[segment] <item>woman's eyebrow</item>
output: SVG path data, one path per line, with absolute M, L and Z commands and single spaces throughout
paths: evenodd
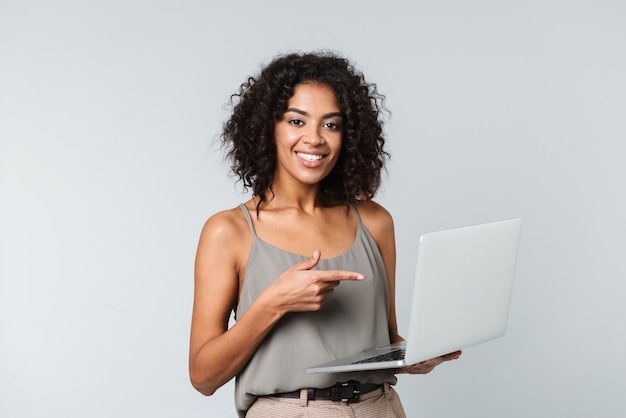
M 303 110 L 296 108 L 292 107 L 287 109 L 286 109 L 285 113 L 289 112 L 293 112 L 309 117 L 309 113 Z M 334 117 L 342 117 L 342 113 L 340 112 L 332 112 L 322 116 L 323 119 L 326 119 Z
M 323 115 L 323 119 L 326 119 L 334 117 L 342 117 L 342 113 L 340 112 L 333 112 Z

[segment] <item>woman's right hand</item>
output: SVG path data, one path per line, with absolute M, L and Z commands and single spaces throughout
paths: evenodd
M 278 278 L 268 290 L 272 292 L 282 314 L 289 312 L 306 311 L 316 311 L 322 307 L 327 297 L 333 293 L 334 288 L 338 286 L 342 280 L 363 280 L 364 276 L 360 273 L 342 270 L 312 270 L 318 264 L 321 258 L 321 252 L 317 249 L 312 256 L 306 260 L 293 266 L 282 274 Z

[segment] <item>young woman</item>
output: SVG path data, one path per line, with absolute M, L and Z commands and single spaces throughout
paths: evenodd
M 459 356 L 458 352 L 398 370 L 305 374 L 306 367 L 376 346 L 403 340 L 397 333 L 395 306 L 395 246 L 393 220 L 387 211 L 372 200 L 380 184 L 380 175 L 387 157 L 380 113 L 383 99 L 348 60 L 331 53 L 281 55 L 242 85 L 221 137 L 234 171 L 253 196 L 248 202 L 209 217 L 202 231 L 196 257 L 194 302 L 190 346 L 190 375 L 193 386 L 207 396 L 236 376 L 236 408 L 241 417 L 353 416 L 362 417 L 405 417 L 400 400 L 391 386 L 396 383 L 395 373 L 427 373 L 441 363 Z M 360 399 L 348 403 L 337 399 L 347 396 L 346 390 Z M 237 322 L 228 329 L 229 317 L 234 309 Z

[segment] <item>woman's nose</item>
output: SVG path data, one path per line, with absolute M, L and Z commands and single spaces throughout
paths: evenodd
M 322 135 L 319 129 L 315 128 L 310 128 L 305 134 L 303 138 L 303 142 L 309 145 L 314 146 L 321 144 L 324 140 Z

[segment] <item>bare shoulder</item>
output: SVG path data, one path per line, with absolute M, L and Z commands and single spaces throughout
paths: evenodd
M 251 238 L 248 225 L 244 213 L 240 207 L 234 207 L 234 208 L 218 212 L 211 216 L 205 223 L 202 229 L 200 240 L 200 249 L 205 248 L 211 248 L 211 252 L 217 251 L 223 253 L 228 248 L 237 251 L 246 247 L 251 242 Z
M 394 225 L 392 216 L 389 211 L 379 204 L 372 200 L 368 201 L 361 201 L 356 203 L 356 207 L 365 226 L 375 238 L 389 233 L 393 234 Z
M 244 215 L 240 207 L 236 207 L 231 209 L 221 211 L 214 214 L 208 218 L 203 227 L 202 231 L 202 235 L 214 238 L 231 238 L 238 235 L 247 228 L 247 223 Z

